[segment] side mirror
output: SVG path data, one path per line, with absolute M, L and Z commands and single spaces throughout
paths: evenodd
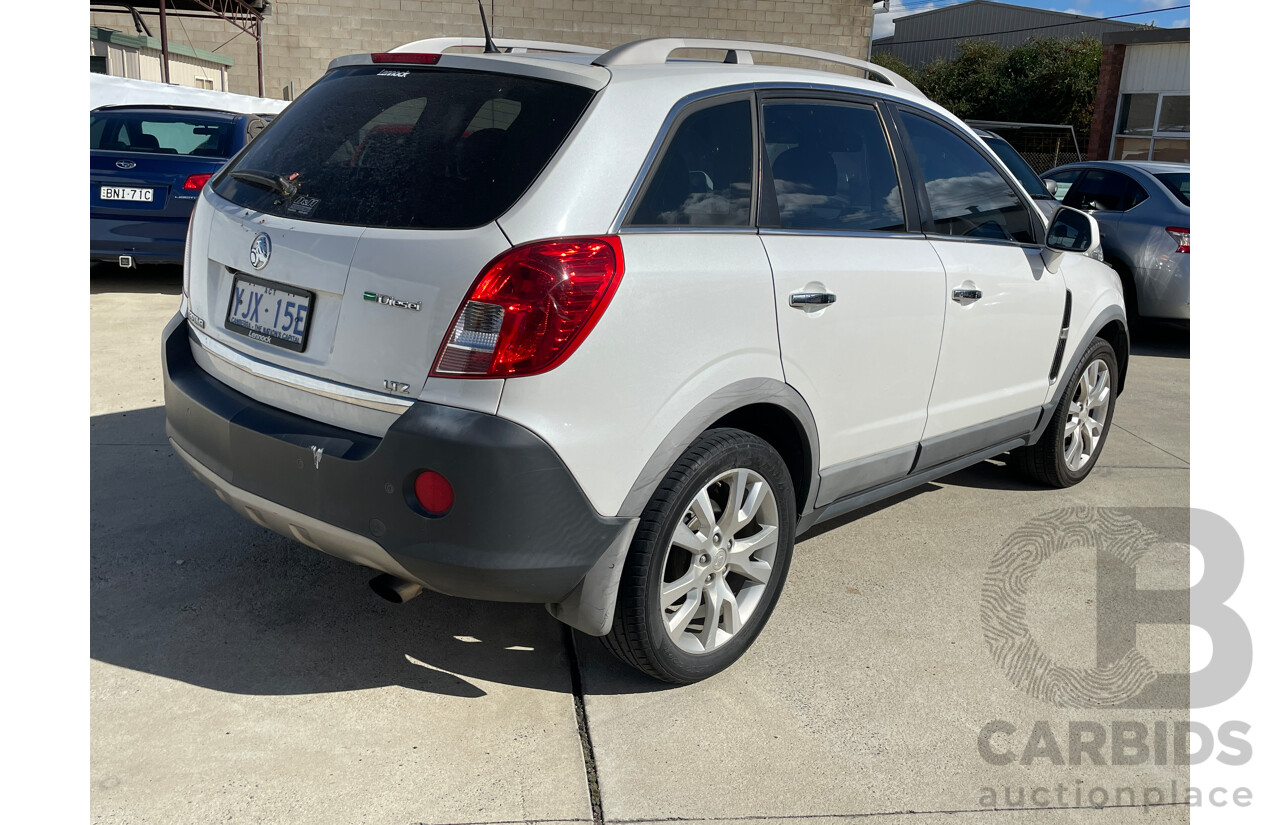
M 1054 180 L 1045 178 L 1042 182 L 1049 194 L 1056 197 L 1058 190 L 1058 182 Z
M 1085 212 L 1068 207 L 1060 207 L 1055 213 L 1049 227 L 1045 249 L 1041 253 L 1049 272 L 1057 272 L 1062 258 L 1065 252 L 1076 252 L 1096 257 L 1100 248 L 1101 233 L 1096 219 Z

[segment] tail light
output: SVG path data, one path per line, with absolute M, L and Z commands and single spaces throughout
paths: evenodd
M 431 374 L 440 377 L 517 377 L 546 372 L 564 361 L 589 333 L 603 313 L 618 286 L 624 270 L 621 242 L 615 236 L 540 241 L 513 248 L 494 259 L 480 274 L 458 312 L 440 350 Z
M 1170 236 L 1178 245 L 1176 252 L 1189 254 L 1190 238 L 1190 232 L 1189 228 L 1181 227 L 1166 227 L 1166 231 Z
M 213 175 L 210 173 L 202 173 L 200 174 L 193 174 L 188 176 L 183 185 L 184 190 L 201 190 L 205 184 Z

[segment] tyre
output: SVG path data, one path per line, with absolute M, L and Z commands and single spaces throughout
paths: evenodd
M 796 506 L 792 480 L 783 459 L 769 444 L 754 435 L 735 429 L 714 429 L 703 434 L 677 461 L 653 495 L 643 514 L 623 568 L 613 626 L 601 640 L 616 657 L 655 678 L 677 684 L 695 683 L 727 668 L 743 654 L 764 627 L 782 589 L 788 570 L 795 538 Z
M 1064 488 L 1078 483 L 1086 477 L 1096 463 L 1108 436 L 1114 410 L 1115 385 L 1118 374 L 1116 355 L 1110 344 L 1101 338 L 1094 338 L 1070 379 L 1049 424 L 1038 443 L 1014 451 L 1012 456 L 1029 478 L 1051 487 Z

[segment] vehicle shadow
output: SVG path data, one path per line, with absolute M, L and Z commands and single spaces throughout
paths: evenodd
M 113 263 L 99 262 L 90 266 L 90 295 L 118 293 L 177 295 L 181 293 L 182 283 L 182 267 L 178 265 L 146 265 L 136 268 L 124 269 Z
M 1188 324 L 1176 322 L 1146 321 L 1131 333 L 1131 355 L 1190 359 L 1190 329 Z
M 373 573 L 251 524 L 224 505 L 187 470 L 165 439 L 162 407 L 91 417 L 91 602 L 90 655 L 95 660 L 224 692 L 259 695 L 285 695 L 346 691 L 392 685 L 460 697 L 486 696 L 485 682 L 568 693 L 572 690 L 569 633 L 539 605 L 486 603 L 427 593 L 401 606 L 384 603 L 366 586 Z M 651 680 L 622 679 L 602 692 L 646 692 L 664 687 Z M 594 640 L 579 636 L 578 645 L 598 646 Z

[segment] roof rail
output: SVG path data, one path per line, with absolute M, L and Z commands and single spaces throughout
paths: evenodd
M 563 43 L 538 41 L 494 38 L 493 43 L 505 53 L 526 53 L 530 50 L 563 53 L 597 55 L 605 54 L 603 49 Z M 390 49 L 393 52 L 430 53 L 442 53 L 451 48 L 472 47 L 484 48 L 486 44 L 484 38 L 472 37 L 437 37 L 412 42 Z
M 594 65 L 606 67 L 630 65 L 658 64 L 667 62 L 672 52 L 681 49 L 726 50 L 725 63 L 751 63 L 750 52 L 795 56 L 835 63 L 863 70 L 870 76 L 895 88 L 924 97 L 918 88 L 897 73 L 867 61 L 838 54 L 799 47 L 746 41 L 690 38 L 652 38 L 634 41 L 612 49 L 593 61 Z

